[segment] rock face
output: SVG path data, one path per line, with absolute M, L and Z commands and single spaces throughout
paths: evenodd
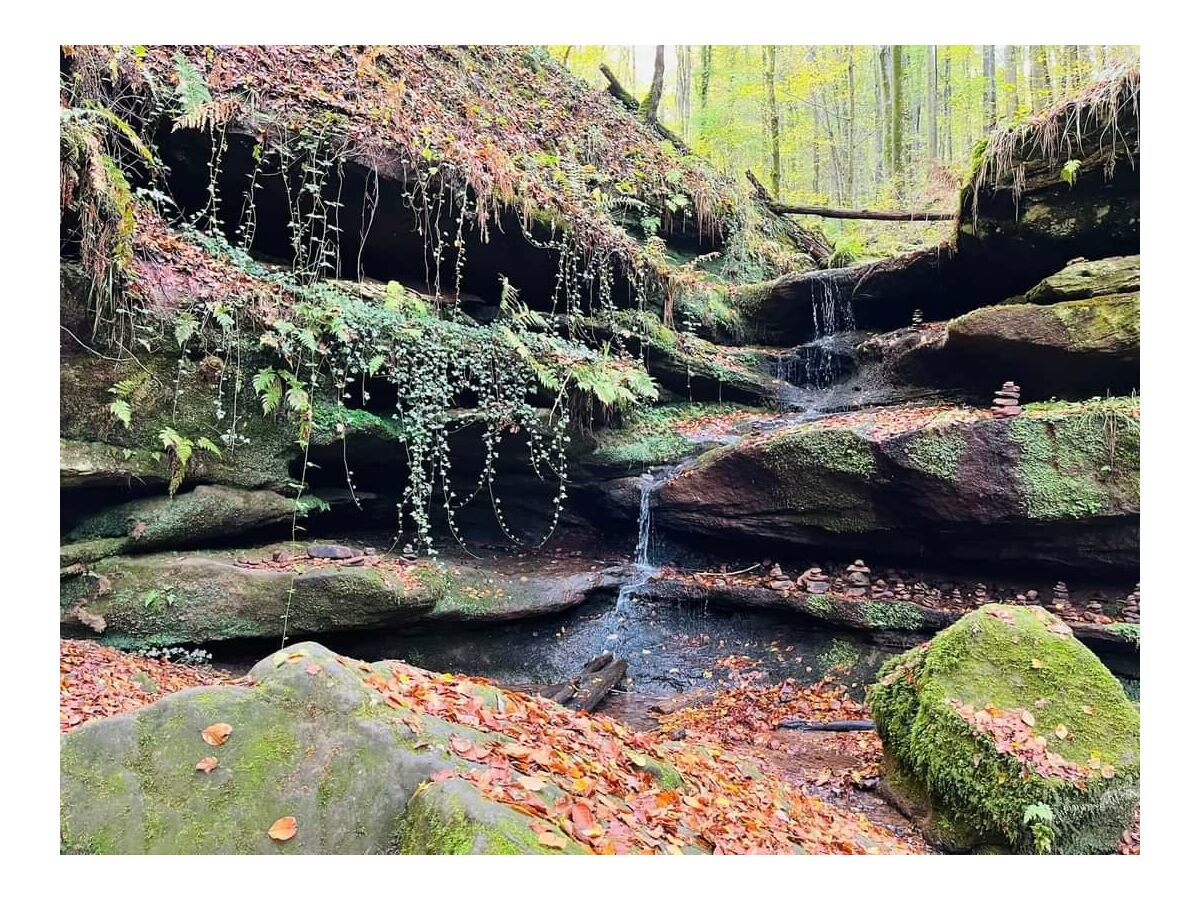
M 991 605 L 968 614 L 927 643 L 889 661 L 881 670 L 879 683 L 868 689 L 868 703 L 885 748 L 887 790 L 922 821 L 935 840 L 957 851 L 990 845 L 1020 852 L 1112 853 L 1134 817 L 1139 787 L 1139 715 L 1116 680 L 1087 648 L 1074 639 L 1064 623 L 1040 608 Z
M 147 853 L 531 853 L 546 852 L 525 814 L 485 798 L 466 780 L 426 783 L 435 772 L 471 766 L 446 752 L 447 741 L 478 738 L 477 732 L 427 715 L 387 706 L 383 694 L 363 682 L 373 667 L 339 658 L 319 644 L 297 644 L 258 664 L 250 674 L 252 686 L 225 686 L 185 690 L 130 714 L 93 721 L 63 736 L 61 747 L 62 842 L 68 853 Z M 286 815 L 297 819 L 296 836 L 283 843 L 267 836 L 272 823 Z M 203 741 L 202 731 L 217 722 L 233 726 L 226 742 L 214 747 Z M 215 755 L 219 764 L 208 773 L 196 769 L 198 760 Z M 577 843 L 562 835 L 565 852 L 581 852 Z M 390 667 L 380 662 L 375 669 L 386 674 Z
M 1007 375 L 1021 383 L 1028 399 L 1045 399 L 1052 396 L 1086 396 L 1104 392 L 1125 393 L 1139 384 L 1140 336 L 1139 297 L 1137 293 L 1101 296 L 1046 305 L 1019 304 L 985 307 L 950 321 L 943 350 L 945 367 L 957 373 L 960 383 L 981 384 Z
M 217 485 L 199 485 L 192 491 L 171 497 L 163 495 L 129 502 L 85 518 L 65 538 L 66 544 L 101 539 L 116 539 L 108 553 L 137 552 L 169 546 L 196 546 L 214 538 L 230 536 L 290 520 L 296 508 L 295 501 L 269 491 L 250 491 Z
M 556 612 L 584 602 L 592 591 L 612 588 L 618 581 L 613 573 L 581 573 L 522 579 L 468 567 L 428 564 L 403 565 L 389 559 L 374 565 L 318 565 L 306 558 L 293 563 L 243 565 L 239 559 L 270 559 L 280 544 L 242 552 L 202 551 L 107 557 L 60 583 L 60 607 L 64 629 L 126 648 L 196 644 L 240 638 L 279 638 L 287 616 L 287 634 L 300 636 L 434 622 L 500 621 Z
M 1024 294 L 1025 302 L 1047 304 L 1121 294 L 1138 293 L 1140 289 L 1140 254 L 1094 260 L 1081 259 L 1073 261 L 1057 273 L 1044 279 Z
M 791 428 L 704 454 L 693 466 L 665 483 L 654 495 L 655 527 L 695 540 L 765 542 L 787 550 L 813 546 L 923 554 L 924 558 L 1038 561 L 1070 566 L 1136 568 L 1138 556 L 1139 426 L 1136 401 L 1115 400 L 1081 404 L 1032 404 L 1014 418 L 994 418 L 984 411 L 950 408 L 854 415 Z

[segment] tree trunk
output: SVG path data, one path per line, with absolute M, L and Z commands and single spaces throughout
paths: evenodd
M 692 83 L 692 57 L 690 45 L 677 45 L 675 49 L 677 62 L 676 109 L 680 122 L 680 131 L 684 140 L 688 139 L 690 127 Z
M 943 112 L 944 152 L 942 158 L 948 160 L 954 158 L 953 127 L 951 55 L 948 48 L 944 55 L 942 81 L 943 96 L 942 101 Z
M 649 92 L 642 104 L 641 111 L 643 118 L 652 125 L 658 123 L 658 108 L 663 94 L 665 66 L 664 45 L 657 45 L 655 51 L 655 60 L 652 80 Z
M 937 119 L 938 103 L 937 80 L 937 69 L 938 57 L 936 45 L 929 45 L 927 51 L 927 139 L 928 153 L 931 160 L 939 160 L 939 155 Z
M 885 178 L 892 178 L 895 172 L 896 164 L 893 154 L 894 143 L 892 136 L 892 129 L 893 117 L 891 113 L 892 96 L 890 59 L 891 47 L 880 47 L 880 68 L 882 87 L 884 121 L 885 125 L 883 138 L 884 174 Z
M 985 107 L 985 127 L 989 132 L 995 127 L 997 119 L 997 101 L 996 92 L 997 88 L 995 62 L 995 45 L 984 45 L 983 50 L 984 89 L 985 93 L 984 99 Z
M 701 60 L 700 87 L 700 105 L 702 113 L 707 108 L 708 98 L 712 72 L 712 58 L 713 50 L 712 45 L 701 45 Z
M 1043 45 L 1035 45 L 1031 47 L 1032 61 L 1031 98 L 1031 106 L 1034 112 L 1040 112 L 1049 104 L 1053 91 L 1050 75 L 1047 48 Z
M 779 114 L 776 93 L 776 46 L 766 46 L 763 51 L 763 56 L 767 106 L 767 126 L 769 145 L 771 156 L 771 192 L 777 197 L 781 195 L 781 164 Z
M 854 46 L 850 45 L 846 47 L 847 61 L 848 100 L 849 112 L 847 130 L 847 147 L 846 160 L 847 194 L 850 204 L 856 201 L 856 187 L 855 178 L 857 149 L 856 144 L 856 96 Z
M 875 161 L 875 188 L 883 181 L 885 169 L 885 133 L 886 127 L 884 109 L 884 97 L 882 60 L 881 55 L 872 54 L 873 64 L 875 110 L 874 127 Z
M 1018 53 L 1016 45 L 1007 45 L 1005 49 L 1005 80 L 1006 84 L 1004 110 L 1005 117 L 1009 122 L 1015 119 L 1019 105 L 1018 71 Z
M 897 177 L 898 193 L 900 197 L 904 195 L 905 166 L 904 159 L 904 99 L 902 83 L 902 47 L 898 45 L 891 45 L 891 82 L 892 96 L 891 115 L 892 157 L 894 164 L 894 173 Z

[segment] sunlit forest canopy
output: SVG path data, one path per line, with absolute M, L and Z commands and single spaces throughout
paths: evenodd
M 1139 63 L 1137 46 L 1031 45 L 823 45 L 819 46 L 667 45 L 662 48 L 662 92 L 657 119 L 719 167 L 738 177 L 749 169 L 782 201 L 851 207 L 951 209 L 977 142 L 995 127 L 1022 120 L 1113 71 Z M 601 88 L 609 84 L 600 67 L 604 63 L 627 90 L 642 100 L 653 90 L 657 48 L 653 46 L 553 46 L 548 49 L 576 74 Z M 882 251 L 934 240 L 946 227 L 928 223 L 901 226 L 825 220 L 821 224 L 844 244 L 883 243 Z

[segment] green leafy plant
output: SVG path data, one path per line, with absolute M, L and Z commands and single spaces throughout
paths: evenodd
M 1042 855 L 1051 853 L 1055 832 L 1053 827 L 1054 817 L 1053 812 L 1049 806 L 1043 803 L 1027 805 L 1023 813 L 1023 823 L 1029 826 L 1033 839 L 1035 852 Z
M 131 428 L 132 416 L 132 397 L 148 380 L 148 375 L 142 372 L 121 381 L 109 388 L 107 392 L 114 396 L 108 407 L 109 413 L 127 429 Z
M 1076 181 L 1078 171 L 1082 164 L 1080 160 L 1072 159 L 1066 162 L 1061 171 L 1061 180 L 1073 187 Z

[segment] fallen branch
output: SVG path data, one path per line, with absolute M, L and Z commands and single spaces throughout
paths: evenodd
M 868 731 L 875 730 L 875 723 L 869 720 L 832 721 L 824 722 L 800 719 L 780 722 L 776 727 L 806 731 L 844 732 L 857 731 Z
M 605 63 L 600 63 L 600 70 L 608 82 L 608 92 L 624 106 L 657 131 L 661 136 L 669 141 L 684 155 L 691 155 L 692 151 L 688 145 L 655 117 L 647 121 L 641 114 L 641 104 L 620 83 L 613 72 Z
M 821 233 L 802 227 L 797 223 L 779 216 L 778 220 L 787 231 L 794 243 L 802 249 L 820 266 L 826 266 L 833 255 L 833 247 Z M 775 208 L 779 204 L 749 169 L 745 174 L 759 198 L 768 211 L 779 215 Z
M 781 215 L 809 215 L 828 218 L 888 221 L 948 221 L 956 218 L 958 213 L 952 212 L 922 211 L 914 210 L 905 211 L 857 210 L 777 203 L 772 202 L 767 205 L 774 212 Z
M 691 574 L 694 576 L 730 577 L 747 573 L 761 567 L 761 563 L 756 563 L 746 568 L 731 572 L 697 572 Z

